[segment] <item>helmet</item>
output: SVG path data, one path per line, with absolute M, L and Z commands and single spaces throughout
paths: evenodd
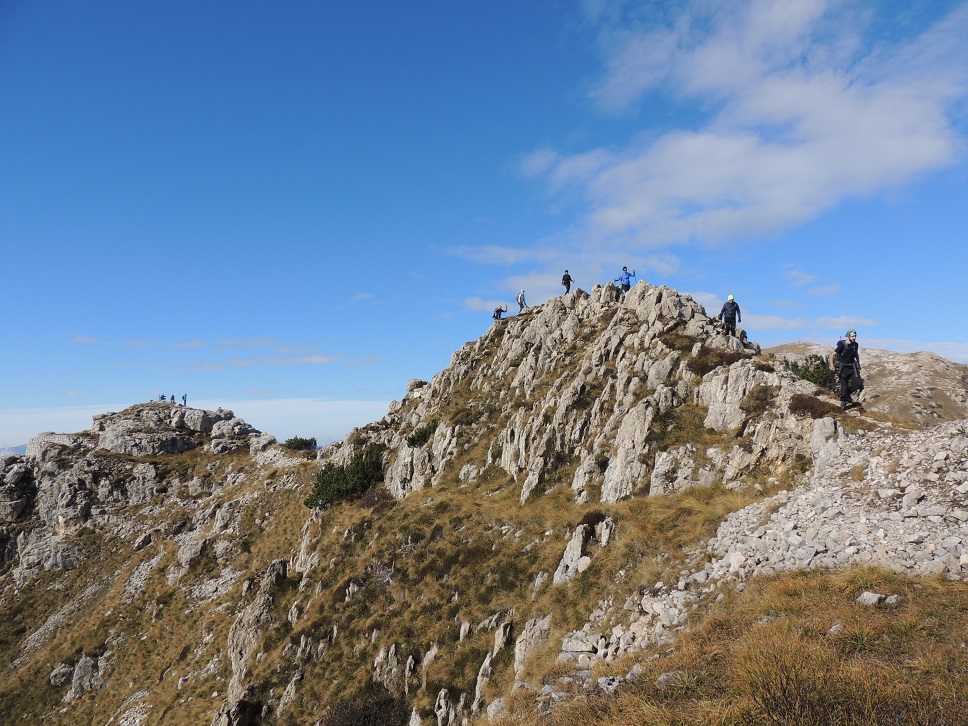
M 729 301 L 733 301 L 734 299 L 734 295 L 731 294 L 727 296 Z
M 857 334 L 856 330 L 851 329 L 846 332 L 845 337 L 848 338 L 852 336 L 856 336 Z

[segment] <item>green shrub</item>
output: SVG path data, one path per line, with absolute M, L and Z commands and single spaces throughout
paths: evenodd
M 425 444 L 429 441 L 439 424 L 439 420 L 434 420 L 414 430 L 406 439 L 407 444 L 412 448 L 416 448 Z
M 830 391 L 835 391 L 838 382 L 835 372 L 830 370 L 828 363 L 820 354 L 809 354 L 802 363 L 794 360 L 784 359 L 783 363 L 786 368 L 800 378 L 809 381 Z
M 344 466 L 329 462 L 318 472 L 313 490 L 304 503 L 313 508 L 321 508 L 328 504 L 341 500 L 359 497 L 372 487 L 383 482 L 382 446 L 372 445 L 356 453 L 348 465 Z
M 298 437 L 293 437 L 286 440 L 282 445 L 287 449 L 295 451 L 302 450 L 315 450 L 317 447 L 317 441 L 315 437 L 306 438 Z

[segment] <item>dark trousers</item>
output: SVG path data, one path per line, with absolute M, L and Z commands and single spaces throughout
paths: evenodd
M 844 402 L 851 402 L 851 393 L 863 391 L 864 387 L 863 381 L 859 372 L 854 365 L 845 365 L 840 367 L 839 373 L 840 393 L 841 400 Z
M 735 318 L 726 318 L 722 321 L 724 322 L 725 332 L 727 335 L 736 336 L 736 322 Z

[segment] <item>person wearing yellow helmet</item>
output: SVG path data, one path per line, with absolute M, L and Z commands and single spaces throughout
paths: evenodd
M 839 383 L 842 410 L 846 411 L 853 403 L 851 397 L 852 393 L 856 392 L 861 393 L 864 389 L 864 383 L 861 374 L 861 365 L 859 359 L 859 349 L 856 330 L 851 329 L 846 332 L 845 339 L 839 340 L 836 347 L 829 357 L 830 369 L 837 372 Z
M 741 321 L 741 313 L 739 305 L 735 302 L 734 295 L 730 294 L 719 315 L 724 324 L 726 334 L 736 336 L 736 323 Z

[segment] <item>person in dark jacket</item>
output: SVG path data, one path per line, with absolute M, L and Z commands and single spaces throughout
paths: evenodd
M 504 306 L 499 306 L 494 309 L 492 316 L 494 320 L 501 320 L 503 313 L 506 313 L 508 309 L 506 305 Z
M 740 306 L 736 303 L 732 294 L 730 294 L 719 315 L 724 324 L 726 334 L 736 336 L 736 326 L 737 322 L 741 322 L 741 315 Z
M 829 359 L 830 369 L 836 371 L 838 375 L 842 410 L 847 410 L 852 404 L 851 393 L 864 391 L 864 384 L 861 375 L 861 365 L 859 359 L 859 347 L 856 341 L 857 333 L 851 329 L 846 332 L 845 339 L 838 341 L 836 348 L 831 353 Z
M 570 275 L 568 270 L 566 269 L 562 278 L 561 283 L 565 288 L 565 294 L 568 294 L 570 292 L 570 288 L 573 281 L 573 279 Z

